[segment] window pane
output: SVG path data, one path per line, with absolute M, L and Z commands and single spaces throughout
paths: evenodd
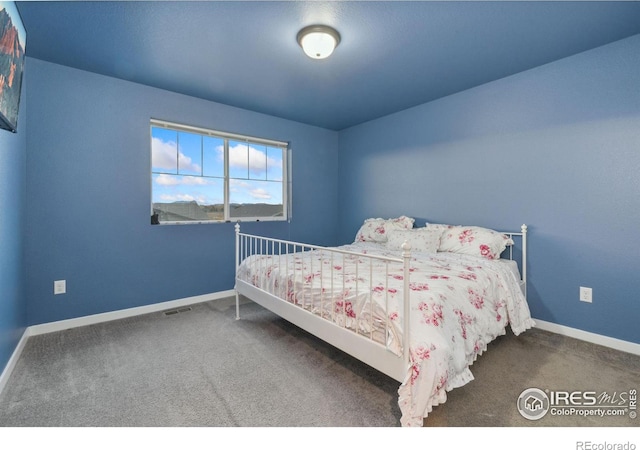
M 283 150 L 279 148 L 267 147 L 267 180 L 279 181 L 283 181 Z
M 160 222 L 173 221 L 191 221 L 224 220 L 224 179 L 216 178 L 162 174 L 157 174 L 152 177 L 152 199 L 154 213 L 158 213 Z
M 267 155 L 265 146 L 261 146 L 254 144 L 250 144 L 249 149 L 249 163 L 250 173 L 249 177 L 252 179 L 257 179 L 266 180 L 267 168 Z
M 232 178 L 240 178 L 245 179 L 249 178 L 248 151 L 248 146 L 246 143 L 234 141 L 229 141 L 229 176 Z
M 235 140 L 226 133 L 151 120 L 152 180 L 152 214 L 157 214 L 161 223 L 220 221 L 244 218 L 285 220 L 288 213 L 285 208 L 287 192 L 284 182 L 287 177 L 287 149 L 278 146 L 279 142 L 235 135 Z
M 178 132 L 178 148 L 179 152 L 178 171 L 181 174 L 201 175 L 202 160 L 202 137 L 197 134 L 182 132 Z
M 215 138 L 204 136 L 203 139 L 203 175 L 205 176 L 224 177 L 224 140 L 220 138 Z
M 278 217 L 283 216 L 284 211 L 283 204 L 283 184 L 280 182 L 258 181 L 250 180 L 230 180 L 230 218 L 249 217 Z
M 161 128 L 152 127 L 151 131 L 152 139 L 152 172 L 177 173 L 177 132 L 173 130 L 169 130 Z

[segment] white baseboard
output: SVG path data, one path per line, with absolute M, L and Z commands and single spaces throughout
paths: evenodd
M 204 302 L 235 296 L 235 290 L 228 290 L 219 292 L 180 299 L 142 306 L 70 319 L 30 326 L 28 330 L 31 336 L 36 335 L 49 333 L 77 327 L 126 318 L 144 314 L 152 313 Z
M 138 307 L 98 314 L 37 325 L 30 326 L 24 332 L 9 361 L 0 375 L 0 392 L 1 394 L 22 352 L 28 337 L 83 326 L 150 313 L 162 311 L 185 306 L 235 296 L 235 289 L 218 292 Z M 640 344 L 625 341 L 537 319 L 535 319 L 536 327 L 543 330 L 633 354 L 640 355 Z
M 617 350 L 633 354 L 640 356 L 640 344 L 635 343 L 605 336 L 581 330 L 536 319 L 534 319 L 537 328 L 565 336 L 600 345 Z
M 0 375 L 0 392 L 1 394 L 8 381 L 10 376 L 14 369 L 16 364 L 19 359 L 27 340 L 30 335 L 29 328 L 26 328 L 24 332 L 13 353 L 6 365 L 4 369 Z

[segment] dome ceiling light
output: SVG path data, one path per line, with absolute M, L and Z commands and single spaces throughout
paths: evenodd
M 311 25 L 300 30 L 297 36 L 297 40 L 307 56 L 314 59 L 322 59 L 326 58 L 332 54 L 334 50 L 340 42 L 340 34 L 333 28 L 323 25 Z

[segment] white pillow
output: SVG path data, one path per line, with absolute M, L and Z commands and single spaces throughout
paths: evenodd
M 453 225 L 445 224 L 438 224 L 426 222 L 425 225 L 426 227 L 431 229 L 440 231 L 441 233 L 445 231 L 445 230 L 453 227 Z
M 355 242 L 368 242 L 387 243 L 387 236 L 390 231 L 396 229 L 412 229 L 415 219 L 404 216 L 399 216 L 401 217 L 389 219 L 375 218 L 366 219 L 356 234 Z
M 439 246 L 441 233 L 439 230 L 426 228 L 415 228 L 417 229 L 405 230 L 400 229 L 390 231 L 388 235 L 387 248 L 391 250 L 401 250 L 404 242 L 406 242 L 411 245 L 411 251 L 433 253 L 437 253 Z
M 493 230 L 475 226 L 453 226 L 446 229 L 441 235 L 439 251 L 446 252 L 460 253 L 492 259 L 499 259 L 501 254 L 508 245 L 513 245 L 513 240 L 506 236 Z

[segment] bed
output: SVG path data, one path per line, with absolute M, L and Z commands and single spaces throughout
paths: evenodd
M 336 247 L 324 247 L 242 233 L 236 223 L 236 318 L 240 319 L 240 296 L 246 297 L 312 334 L 398 381 L 400 385 L 398 392 L 402 426 L 421 426 L 433 407 L 446 401 L 448 392 L 471 381 L 473 376 L 469 368 L 492 340 L 505 333 L 508 326 L 516 336 L 534 325 L 526 300 L 527 225 L 516 232 L 500 232 L 477 226 L 458 226 L 428 223 L 416 228 L 412 218 L 401 216 L 393 219 L 372 218 L 365 220 L 357 233 L 353 243 Z

